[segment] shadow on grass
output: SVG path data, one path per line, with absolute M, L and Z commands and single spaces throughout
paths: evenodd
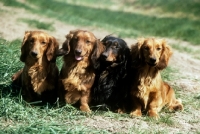
M 0 84 L 0 96 L 1 94 L 0 98 L 7 97 L 5 96 L 10 97 L 14 97 L 18 96 L 20 92 L 19 91 L 21 90 L 16 90 L 16 88 L 14 88 L 12 84 L 10 85 L 6 85 Z

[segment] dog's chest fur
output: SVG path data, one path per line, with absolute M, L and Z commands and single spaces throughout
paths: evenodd
M 37 65 L 37 64 L 30 67 L 26 66 L 25 65 L 23 73 L 24 77 L 23 79 L 29 79 L 28 81 L 31 83 L 32 87 L 32 88 L 37 94 L 41 94 L 44 91 L 48 89 L 49 90 L 53 89 L 54 87 L 54 85 L 53 85 L 47 81 L 47 79 L 48 73 L 52 70 L 49 70 L 49 67 L 46 68 L 41 65 Z M 26 84 L 28 88 L 29 83 L 24 83 L 26 87 Z
M 146 68 L 141 70 L 140 71 L 138 74 L 138 84 L 136 88 L 138 90 L 133 91 L 133 94 L 137 95 L 135 96 L 139 98 L 140 98 L 141 101 L 143 101 L 145 109 L 149 100 L 150 98 L 151 100 L 151 96 L 156 94 L 161 91 L 159 91 L 161 87 L 161 83 L 160 82 L 161 76 L 159 72 L 153 68 Z
M 87 91 L 85 90 L 90 89 L 94 81 L 95 76 L 94 71 L 92 67 L 90 67 L 90 65 L 89 61 L 85 60 L 86 59 L 79 61 L 72 61 L 71 59 L 67 58 L 65 59 L 65 63 L 62 69 L 63 70 L 61 76 L 62 74 L 62 82 L 65 88 L 65 90 L 71 91 L 75 90 L 82 91 Z

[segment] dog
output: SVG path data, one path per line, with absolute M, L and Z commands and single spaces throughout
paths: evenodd
M 183 110 L 183 106 L 180 99 L 176 99 L 174 91 L 167 83 L 162 80 L 160 72 L 165 68 L 167 67 L 168 63 L 169 60 L 172 54 L 172 51 L 169 45 L 167 45 L 165 40 L 161 39 L 149 38 L 140 38 L 136 44 L 131 46 L 132 68 L 132 73 L 131 71 L 132 79 L 131 92 L 132 106 L 130 115 L 131 117 L 138 116 L 142 116 L 142 112 L 143 110 L 147 112 L 148 116 L 158 119 L 159 119 L 159 115 L 158 112 L 164 107 L 162 106 L 168 105 L 169 110 Z
M 12 79 L 13 83 L 20 87 L 22 87 L 22 96 L 26 102 L 32 102 L 42 100 L 42 102 L 48 102 L 52 103 L 56 101 L 57 97 L 57 91 L 56 91 L 58 83 L 59 70 L 58 69 L 55 62 L 56 60 L 56 54 L 58 50 L 59 46 L 55 38 L 44 32 L 40 31 L 26 31 L 25 34 L 22 44 L 21 49 L 21 53 L 20 60 L 25 64 L 23 68 L 12 76 Z
M 72 30 L 74 31 L 70 31 L 68 35 L 66 35 L 66 40 L 63 44 L 62 48 L 58 51 L 57 55 L 59 56 L 64 55 L 63 60 L 64 62 L 60 72 L 60 97 L 61 101 L 65 100 L 64 101 L 69 104 L 74 104 L 78 102 L 79 100 L 80 104 L 80 110 L 86 112 L 91 112 L 89 105 L 90 99 L 90 94 L 91 88 L 94 82 L 95 76 L 95 70 L 99 65 L 98 59 L 101 53 L 104 49 L 103 45 L 102 44 L 99 39 L 96 38 L 94 34 L 88 31 L 84 30 Z
M 116 111 L 117 109 L 122 107 L 122 102 L 125 97 L 127 93 L 125 86 L 126 85 L 128 68 L 131 61 L 130 60 L 130 50 L 125 41 L 122 39 L 115 37 L 108 35 L 110 36 L 107 36 L 101 41 L 105 47 L 105 49 L 102 53 L 100 57 L 100 64 L 98 69 L 97 70 L 95 81 L 92 90 L 91 95 L 92 99 L 91 103 L 93 103 L 93 105 L 100 105 L 105 106 L 107 107 L 102 107 L 103 109 L 108 108 L 109 110 Z

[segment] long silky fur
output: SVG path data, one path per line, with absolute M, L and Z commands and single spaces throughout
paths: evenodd
M 105 61 L 100 60 L 100 67 L 97 71 L 97 75 L 95 79 L 95 82 L 92 89 L 92 99 L 93 105 L 102 105 L 103 107 L 103 109 L 105 109 L 104 106 L 105 106 L 111 110 L 115 110 L 120 107 L 122 101 L 126 95 L 127 92 L 124 85 L 127 81 L 127 75 L 128 69 L 130 66 L 130 51 L 128 47 L 124 41 L 125 45 L 122 49 L 121 47 L 122 53 L 120 60 L 112 63 L 113 64 L 106 64 Z M 107 38 L 109 39 L 109 35 Z
M 130 92 L 131 100 L 131 116 L 140 116 L 142 115 L 141 111 L 146 111 L 148 115 L 157 118 L 155 119 L 159 118 L 158 112 L 161 110 L 164 105 L 168 104 L 171 110 L 175 110 L 178 109 L 182 110 L 183 108 L 182 104 L 177 99 L 176 101 L 174 90 L 166 83 L 162 80 L 160 71 L 167 67 L 168 63 L 169 60 L 172 54 L 172 52 L 170 46 L 168 46 L 164 40 L 159 40 L 152 38 L 148 39 L 142 38 L 141 37 L 136 44 L 131 46 L 132 65 L 131 74 L 132 76 L 130 77 L 131 81 L 131 94 Z M 156 41 L 160 43 L 162 47 L 162 51 L 160 55 L 160 57 L 156 57 L 156 59 L 159 59 L 158 63 L 154 66 L 150 66 L 146 63 L 144 55 L 144 53 L 147 50 L 143 51 L 141 50 L 145 48 L 140 47 L 143 45 L 144 41 L 147 41 L 152 39 L 154 44 L 151 44 L 152 46 L 156 44 Z M 156 108 L 153 107 L 155 104 Z
M 22 95 L 25 100 L 29 102 L 41 100 L 44 102 L 48 102 L 52 103 L 56 101 L 57 97 L 57 91 L 56 91 L 58 80 L 58 73 L 59 75 L 58 69 L 55 62 L 56 56 L 56 52 L 58 49 L 58 44 L 55 38 L 47 34 L 40 31 L 26 31 L 25 34 L 24 38 L 22 43 L 20 60 L 25 63 L 24 68 L 15 74 L 13 76 L 13 83 L 18 84 L 16 85 L 22 86 Z M 31 48 L 30 47 L 30 39 L 32 34 L 38 34 L 44 33 L 42 34 L 46 35 L 48 39 L 49 38 L 48 46 L 46 51 L 43 51 L 42 57 L 37 59 L 32 58 L 30 55 Z

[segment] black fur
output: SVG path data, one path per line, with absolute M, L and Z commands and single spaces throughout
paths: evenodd
M 96 77 L 91 93 L 92 100 L 91 102 L 93 106 L 102 105 L 104 109 L 106 107 L 105 106 L 111 110 L 115 110 L 121 107 L 122 102 L 126 96 L 128 91 L 125 90 L 128 88 L 125 88 L 127 80 L 127 73 L 129 69 L 130 65 L 130 50 L 127 45 L 125 41 L 119 38 L 118 38 L 111 36 L 106 36 L 102 41 L 102 42 L 105 46 L 105 51 L 101 54 L 100 59 L 100 64 L 96 71 Z M 106 53 L 110 50 L 115 54 L 116 59 L 114 62 L 110 61 L 106 61 L 105 57 Z

